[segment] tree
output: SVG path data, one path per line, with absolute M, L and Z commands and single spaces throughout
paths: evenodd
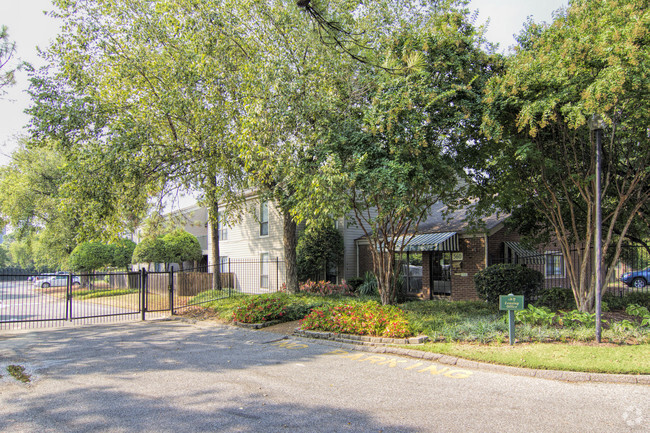
M 327 275 L 327 269 L 332 266 L 337 266 L 342 263 L 344 251 L 343 238 L 340 232 L 331 224 L 311 225 L 303 232 L 298 241 L 296 252 L 297 257 L 298 277 L 299 281 L 304 281 L 308 279 L 318 280 Z
M 496 141 L 483 153 L 490 156 L 476 172 L 483 194 L 482 204 L 493 204 L 506 211 L 517 211 L 523 226 L 529 226 L 539 238 L 556 241 L 565 258 L 567 272 L 578 308 L 583 311 L 593 311 L 596 291 L 592 268 L 595 227 L 595 136 L 588 128 L 587 121 L 594 114 L 601 115 L 607 124 L 603 142 L 602 200 L 604 235 L 602 248 L 607 274 L 602 281 L 609 281 L 627 235 L 645 210 L 650 199 L 650 143 L 647 132 L 650 109 L 650 31 L 650 9 L 645 1 L 618 0 L 609 2 L 576 0 L 548 26 L 529 26 L 519 40 L 526 42 L 507 61 L 505 73 L 491 81 L 488 89 L 483 130 Z M 571 254 L 574 248 L 581 249 L 581 254 Z
M 8 248 L 4 245 L 0 245 L 0 268 L 4 268 L 8 266 L 9 265 L 11 260 Z
M 30 243 L 26 238 L 22 240 L 12 240 L 8 245 L 9 254 L 11 259 L 11 265 L 23 269 L 34 269 L 34 261 L 32 257 L 32 251 Z
M 132 259 L 132 264 L 149 263 L 165 263 L 165 247 L 161 238 L 145 238 L 136 246 L 133 252 Z
M 0 28 L 0 97 L 5 92 L 4 88 L 15 83 L 15 72 L 16 68 L 11 68 L 11 61 L 15 53 L 15 43 L 10 40 L 8 32 L 8 28 L 3 24 Z
M 233 7 L 232 2 L 218 0 L 199 2 L 171 1 L 152 7 L 149 1 L 127 0 L 122 2 L 75 2 L 57 1 L 58 15 L 65 20 L 63 32 L 48 52 L 50 63 L 58 66 L 57 74 L 34 78 L 33 92 L 37 102 L 32 111 L 39 119 L 33 123 L 37 132 L 75 138 L 64 145 L 72 154 L 89 153 L 99 159 L 105 152 L 114 157 L 131 176 L 121 177 L 119 171 L 113 170 L 115 180 L 130 179 L 128 191 L 152 190 L 197 189 L 203 193 L 202 201 L 209 207 L 212 226 L 216 226 L 219 200 L 229 201 L 229 211 L 236 209 L 232 184 L 240 179 L 236 153 L 231 152 L 236 135 L 238 112 L 235 108 L 241 75 L 248 71 L 236 61 L 247 54 L 236 19 L 230 12 Z M 215 267 L 214 286 L 220 285 L 219 269 Z M 218 238 L 213 237 L 214 256 L 218 257 Z M 56 120 L 62 117 L 66 121 L 63 129 Z M 63 100 L 65 104 L 51 103 L 53 93 L 56 101 Z
M 135 242 L 134 242 L 129 239 L 120 239 L 114 243 L 109 245 L 111 248 L 111 256 L 110 265 L 119 268 L 123 268 L 128 271 L 129 266 L 132 262 L 133 254 L 136 246 Z
M 178 263 L 182 272 L 185 261 L 197 261 L 201 259 L 203 255 L 201 247 L 197 237 L 183 230 L 179 229 L 167 234 L 161 238 L 164 245 L 164 252 L 165 258 L 164 262 L 169 263 Z
M 75 247 L 69 257 L 68 264 L 71 270 L 86 273 L 93 272 L 108 265 L 112 259 L 112 249 L 106 244 L 99 242 L 83 242 Z
M 311 181 L 311 195 L 322 204 L 321 209 L 340 209 L 351 212 L 368 239 L 382 304 L 392 304 L 397 301 L 397 256 L 401 254 L 421 222 L 427 217 L 433 204 L 441 200 L 451 205 L 463 196 L 464 160 L 474 152 L 479 140 L 481 94 L 494 66 L 494 58 L 481 49 L 483 40 L 479 32 L 471 25 L 468 11 L 452 6 L 448 8 L 437 8 L 429 18 L 425 27 L 409 27 L 391 37 L 383 69 L 372 74 L 358 75 L 357 88 L 338 122 L 329 130 L 322 147 L 320 177 Z

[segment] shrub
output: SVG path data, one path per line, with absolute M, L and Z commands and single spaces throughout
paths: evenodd
M 559 287 L 542 289 L 534 304 L 538 307 L 547 307 L 554 311 L 565 310 L 571 310 L 576 309 L 575 299 L 571 289 Z
M 296 250 L 297 258 L 297 271 L 299 280 L 312 279 L 317 279 L 325 274 L 326 269 L 331 266 L 338 266 L 343 260 L 344 247 L 342 234 L 332 225 L 311 225 L 303 232 L 298 241 Z
M 299 289 L 302 292 L 315 294 L 322 295 L 350 295 L 351 291 L 348 285 L 346 284 L 337 285 L 326 281 L 321 281 L 315 282 L 308 280 L 300 286 Z
M 530 300 L 535 298 L 540 290 L 543 280 L 543 276 L 540 272 L 520 265 L 510 264 L 499 264 L 488 267 L 476 273 L 474 277 L 475 284 L 478 295 L 491 304 L 498 304 L 500 295 L 507 295 L 511 293 L 524 296 L 526 303 Z
M 412 335 L 405 313 L 396 306 L 382 305 L 374 301 L 335 306 L 325 306 L 313 309 L 300 323 L 301 330 L 316 330 L 361 335 L 395 338 L 404 338 Z
M 621 297 L 607 291 L 602 297 L 602 301 L 606 303 L 611 311 L 621 310 L 625 310 L 628 306 L 633 304 L 643 306 L 650 309 L 650 293 L 636 292 L 631 292 Z
M 531 304 L 529 304 L 527 309 L 518 311 L 515 312 L 515 318 L 517 322 L 534 326 L 551 326 L 555 318 L 556 314 L 547 307 L 536 307 Z
M 639 317 L 642 319 L 641 326 L 650 326 L 650 313 L 647 307 L 634 304 L 630 304 L 626 309 L 626 313 L 630 315 Z
M 277 295 L 258 295 L 252 297 L 244 302 L 233 311 L 233 320 L 242 323 L 261 323 L 276 320 L 281 320 L 287 315 L 289 302 L 287 296 Z
M 359 287 L 358 291 L 359 295 L 364 296 L 379 296 L 378 290 L 378 286 L 377 281 L 375 276 L 372 272 L 366 271 L 363 282 Z
M 352 277 L 347 280 L 347 283 L 350 288 L 351 292 L 356 292 L 363 283 L 364 282 L 363 278 L 359 277 Z
M 575 328 L 576 327 L 588 327 L 590 328 L 594 326 L 596 321 L 595 314 L 591 314 L 587 312 L 583 312 L 578 310 L 573 310 L 568 312 L 564 312 L 558 319 L 558 323 L 563 326 Z

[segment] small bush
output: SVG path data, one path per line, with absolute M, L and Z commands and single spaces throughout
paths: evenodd
M 520 265 L 510 264 L 499 264 L 488 267 L 476 273 L 474 277 L 475 284 L 478 295 L 491 304 L 498 304 L 500 295 L 507 295 L 511 293 L 519 295 L 523 295 L 526 303 L 530 300 L 535 298 L 540 290 L 543 280 L 543 276 L 540 272 Z
M 350 287 L 346 284 L 337 285 L 326 281 L 321 281 L 315 282 L 308 280 L 300 286 L 299 289 L 302 292 L 321 295 L 350 295 L 351 293 Z
M 370 301 L 361 303 L 333 306 L 325 306 L 313 309 L 300 323 L 300 328 L 304 330 L 315 330 L 360 335 L 394 338 L 404 338 L 412 335 L 406 315 L 403 311 L 394 306 L 383 306 L 376 302 Z
M 363 278 L 359 277 L 355 277 L 347 279 L 347 283 L 350 288 L 351 292 L 356 292 L 363 283 L 364 282 Z
M 530 304 L 527 309 L 518 311 L 515 312 L 515 318 L 517 322 L 534 326 L 551 326 L 556 316 L 557 315 L 547 307 L 536 307 Z
M 650 293 L 636 292 L 631 292 L 621 297 L 607 291 L 602 297 L 602 301 L 606 303 L 610 311 L 625 310 L 628 306 L 633 304 L 642 306 L 650 309 Z
M 587 312 L 583 312 L 578 310 L 573 310 L 568 312 L 564 312 L 558 319 L 558 323 L 563 326 L 568 327 L 574 328 L 579 327 L 587 327 L 589 328 L 594 327 L 596 319 L 596 315 Z
M 568 288 L 556 287 L 550 288 L 542 289 L 537 299 L 534 304 L 538 307 L 547 307 L 554 311 L 564 310 L 566 311 L 576 309 L 576 305 L 574 296 L 572 290 Z
M 650 313 L 647 307 L 634 304 L 630 304 L 626 309 L 626 313 L 630 315 L 639 317 L 642 319 L 641 326 L 650 326 Z
M 241 306 L 237 307 L 233 312 L 233 320 L 242 323 L 261 323 L 276 320 L 283 320 L 287 315 L 289 301 L 287 295 L 257 295 L 243 302 Z
M 359 287 L 358 291 L 359 295 L 364 296 L 379 296 L 378 289 L 378 284 L 375 275 L 371 272 L 366 272 L 364 277 L 363 282 Z

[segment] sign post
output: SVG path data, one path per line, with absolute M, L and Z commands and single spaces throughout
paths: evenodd
M 515 337 L 515 321 L 514 310 L 524 310 L 524 295 L 516 295 L 510 294 L 508 295 L 499 295 L 499 309 L 508 311 L 509 339 L 510 345 L 514 345 Z

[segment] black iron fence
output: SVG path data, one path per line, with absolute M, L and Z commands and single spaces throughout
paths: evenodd
M 27 328 L 50 326 L 60 326 L 66 323 L 82 323 L 153 318 L 178 313 L 189 307 L 226 298 L 238 293 L 255 294 L 277 292 L 285 286 L 285 262 L 278 260 L 228 260 L 220 264 L 220 289 L 214 289 L 218 286 L 214 267 L 198 269 L 171 270 L 162 272 L 150 272 L 144 269 L 134 272 L 99 272 L 84 274 L 72 274 L 64 272 L 41 274 L 16 272 L 0 274 L 0 329 Z
M 590 283 L 595 265 L 592 251 L 576 250 L 571 251 L 570 257 L 566 257 L 559 251 L 548 251 L 523 255 L 515 255 L 507 258 L 499 257 L 490 257 L 490 265 L 501 263 L 517 263 L 539 271 L 544 277 L 544 288 L 558 287 L 571 288 L 571 280 L 567 269 L 567 260 L 577 264 L 586 259 L 586 284 Z M 604 283 L 604 291 L 621 296 L 631 292 L 650 292 L 650 256 L 645 248 L 636 246 L 628 246 L 623 249 L 620 260 L 611 269 L 611 276 Z M 603 269 L 603 274 L 607 275 L 608 269 Z

